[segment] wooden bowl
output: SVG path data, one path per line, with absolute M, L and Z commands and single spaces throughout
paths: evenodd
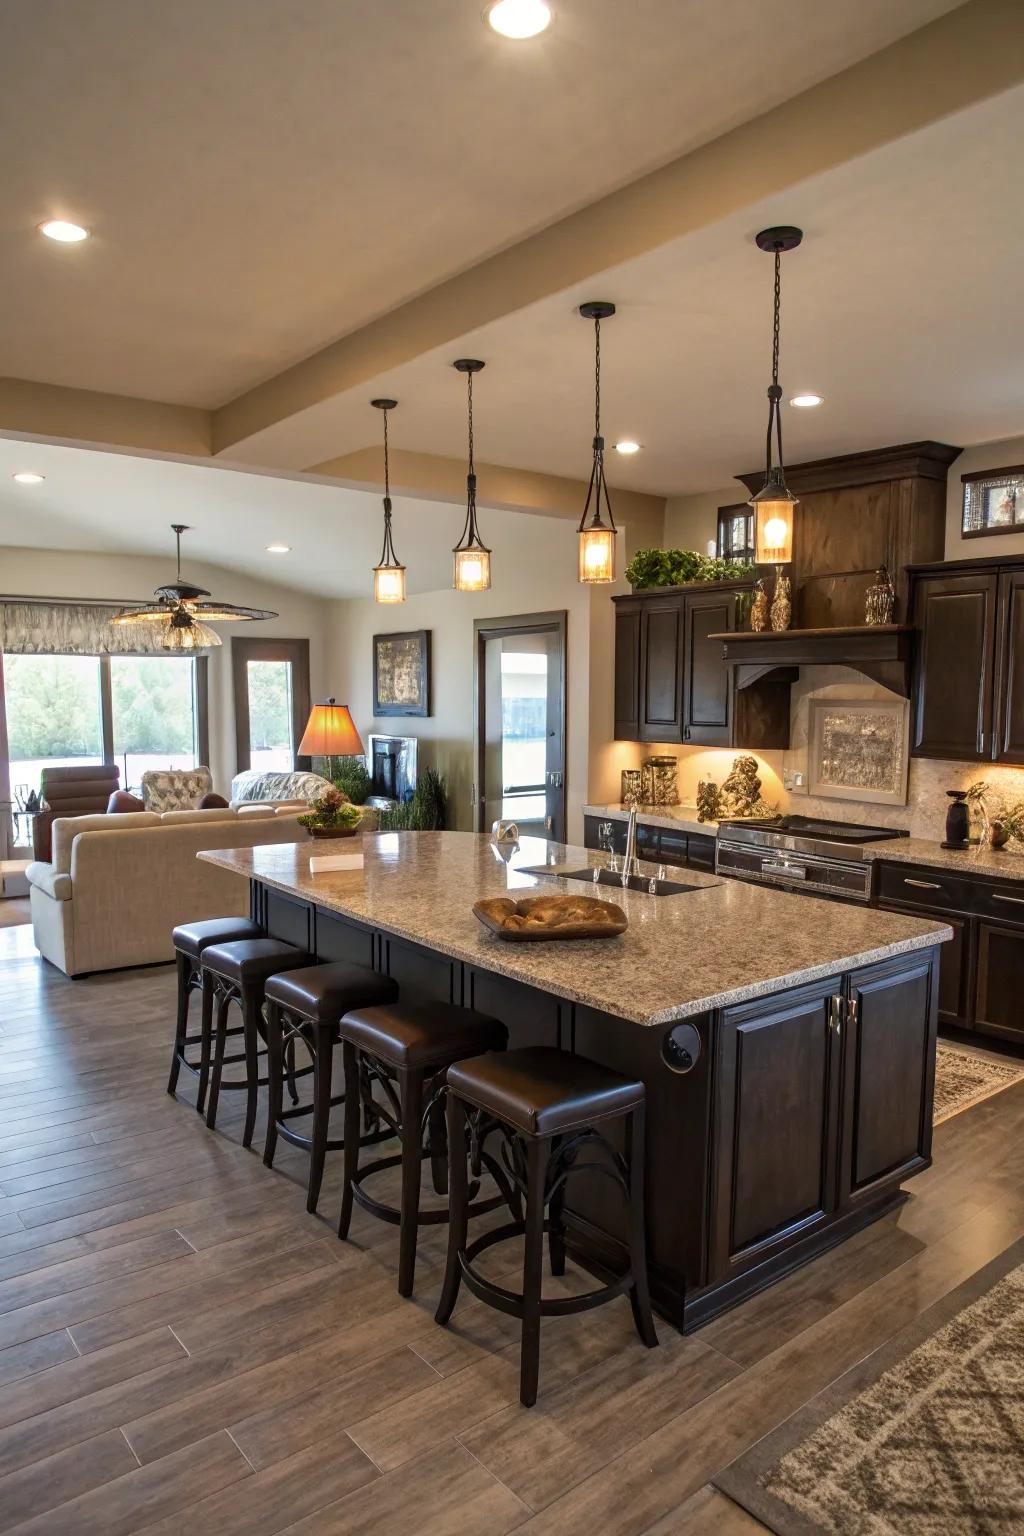
M 515 901 L 508 898 L 491 898 L 476 902 L 472 910 L 480 922 L 503 940 L 510 942 L 541 942 L 616 937 L 627 929 L 628 921 L 622 909 L 613 903 L 586 896 L 531 896 Z

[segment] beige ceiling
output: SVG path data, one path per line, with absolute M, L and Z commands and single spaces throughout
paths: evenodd
M 954 8 L 952 0 L 796 0 L 772 7 L 750 0 L 557 0 L 555 23 L 543 38 L 519 46 L 500 40 L 482 23 L 482 0 L 181 0 L 165 7 L 132 0 L 37 0 L 5 7 L 0 65 L 0 129 L 5 147 L 0 208 L 0 281 L 8 298 L 0 323 L 0 374 L 18 378 L 210 409 L 492 254 L 781 102 Z M 33 231 L 48 215 L 78 219 L 95 232 L 81 248 L 52 246 Z

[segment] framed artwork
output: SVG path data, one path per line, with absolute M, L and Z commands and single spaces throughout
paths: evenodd
M 962 476 L 963 490 L 962 532 L 964 538 L 986 536 L 1002 533 L 1024 532 L 1024 465 L 973 473 Z
M 810 699 L 809 704 L 809 734 L 808 788 L 810 795 L 881 804 L 906 804 L 909 758 L 909 701 L 904 699 L 884 700 Z
M 430 630 L 373 635 L 374 716 L 428 716 L 431 711 L 430 678 Z

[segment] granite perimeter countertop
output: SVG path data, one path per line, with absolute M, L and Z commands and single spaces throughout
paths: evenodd
M 935 869 L 980 877 L 1024 881 L 1024 852 L 1015 852 L 1008 849 L 994 850 L 990 847 L 978 844 L 961 851 L 942 849 L 940 842 L 917 838 L 899 838 L 865 846 L 865 855 L 869 860 L 916 864 Z
M 486 835 L 454 832 L 365 834 L 360 840 L 270 845 L 201 852 L 198 857 L 279 890 L 465 962 L 642 1025 L 657 1025 L 775 992 L 949 940 L 953 931 L 942 923 L 798 895 L 688 870 L 678 874 L 694 890 L 667 897 L 599 888 L 626 911 L 630 929 L 612 940 L 509 944 L 486 930 L 470 910 L 477 898 L 538 893 L 594 894 L 585 882 L 529 875 L 524 865 L 570 869 L 607 863 L 604 854 L 527 837 L 507 861 Z M 309 858 L 360 850 L 365 854 L 363 869 L 312 874 Z
M 699 822 L 696 805 L 648 806 L 640 805 L 636 806 L 638 821 L 646 825 L 702 834 L 715 838 L 718 825 L 717 821 Z M 594 805 L 586 804 L 582 807 L 584 815 L 614 820 L 628 821 L 630 808 L 621 804 Z

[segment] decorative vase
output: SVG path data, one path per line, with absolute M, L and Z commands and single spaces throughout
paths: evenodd
M 770 613 L 771 628 L 773 632 L 783 632 L 790 628 L 792 616 L 791 585 L 790 578 L 780 571 L 777 575 Z
M 358 824 L 350 827 L 336 827 L 332 828 L 322 827 L 308 827 L 307 830 L 312 838 L 319 839 L 325 839 L 355 836 L 359 829 Z
M 759 633 L 764 632 L 767 627 L 769 619 L 769 600 L 763 581 L 759 578 L 755 583 L 753 589 L 753 598 L 750 610 L 750 627 L 752 632 Z
M 994 851 L 1003 848 L 1009 840 L 1010 832 L 1000 820 L 994 820 L 989 823 L 988 836 L 989 845 Z
M 941 846 L 946 849 L 966 849 L 968 845 L 970 822 L 966 791 L 955 790 L 946 792 L 951 801 L 947 814 L 945 828 L 945 839 Z
M 621 804 L 627 808 L 639 805 L 643 802 L 643 774 L 641 769 L 627 769 L 621 771 Z
M 883 565 L 877 569 L 875 581 L 868 589 L 866 594 L 865 617 L 867 625 L 887 625 L 892 623 L 895 615 L 895 591 L 887 567 Z
M 677 780 L 677 760 L 668 754 L 647 758 L 643 765 L 643 802 L 650 805 L 675 805 L 679 803 Z

